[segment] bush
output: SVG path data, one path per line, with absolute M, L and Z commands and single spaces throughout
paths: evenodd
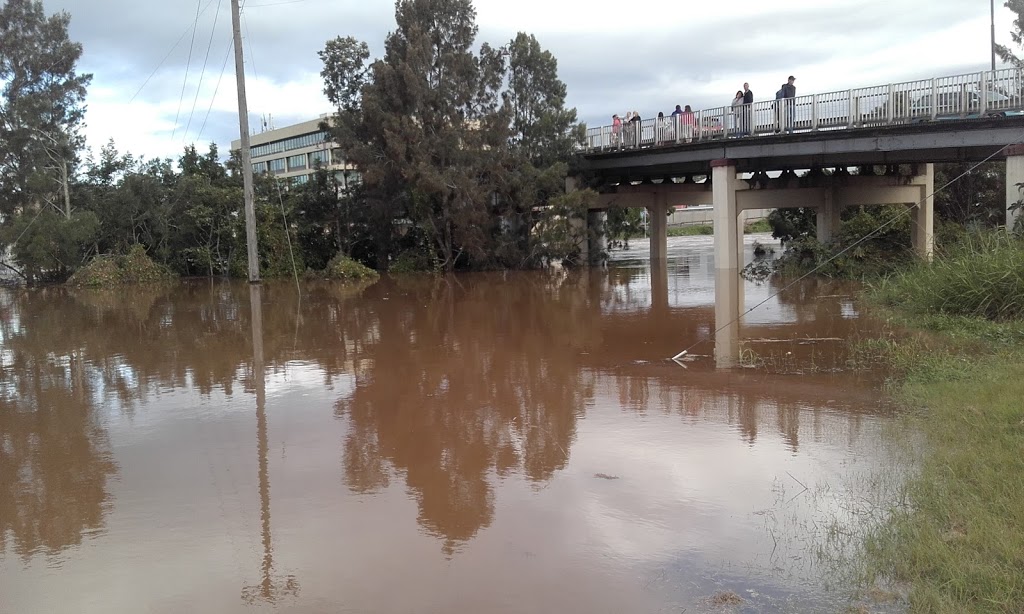
M 309 274 L 310 277 L 322 279 L 348 282 L 365 281 L 374 281 L 379 279 L 379 274 L 374 270 L 342 254 L 338 254 L 328 262 L 327 266 L 324 270 Z
M 1005 321 L 1024 317 L 1024 240 L 996 231 L 970 236 L 937 256 L 932 264 L 922 263 L 874 285 L 873 290 L 880 301 L 888 305 L 900 305 L 911 312 L 920 314 L 937 313 L 958 316 L 979 317 L 996 321 Z
M 137 244 L 132 246 L 127 255 L 118 255 L 112 254 L 96 256 L 90 263 L 76 271 L 67 282 L 70 286 L 96 288 L 135 284 L 148 284 L 172 281 L 176 277 L 170 269 L 151 260 L 141 245 Z

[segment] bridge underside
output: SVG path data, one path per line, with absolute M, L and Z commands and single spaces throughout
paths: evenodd
M 1018 185 L 1024 181 L 1024 117 L 946 121 L 782 135 L 670 145 L 623 151 L 591 152 L 582 157 L 581 171 L 586 183 L 601 193 L 593 208 L 598 211 L 613 207 L 645 207 L 651 214 L 651 253 L 654 260 L 665 257 L 665 216 L 670 206 L 709 204 L 714 206 L 716 254 L 724 254 L 735 242 L 724 248 L 722 238 L 742 232 L 744 210 L 810 206 L 818 211 L 818 238 L 825 243 L 833 238 L 843 206 L 904 203 L 913 207 L 914 248 L 923 258 L 931 258 L 932 247 L 934 163 L 1006 160 L 1007 228 L 1015 224 L 1017 212 L 1010 207 L 1022 198 Z M 850 176 L 847 167 L 886 166 L 886 176 Z M 734 269 L 735 259 L 717 260 L 717 268 Z M 810 169 L 810 175 L 797 178 L 793 170 Z M 769 178 L 768 171 L 783 171 L 779 178 Z

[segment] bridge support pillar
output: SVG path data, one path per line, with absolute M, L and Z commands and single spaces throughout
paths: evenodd
M 817 209 L 816 214 L 817 238 L 819 242 L 823 244 L 831 242 L 835 237 L 839 230 L 841 218 L 841 206 L 836 202 L 835 195 L 835 188 L 829 188 L 824 191 L 824 200 Z
M 738 270 L 741 265 L 740 258 L 742 246 L 742 227 L 739 222 L 740 213 L 737 203 L 737 191 L 741 184 L 737 178 L 735 162 L 731 160 L 716 160 L 711 162 L 712 168 L 712 185 L 715 269 Z
M 743 182 L 738 179 L 734 160 L 712 160 L 712 184 L 715 272 L 715 364 L 721 368 L 730 368 L 738 365 L 739 349 L 739 318 L 743 304 L 742 280 L 739 274 L 743 261 L 743 212 L 738 208 L 737 191 L 743 187 Z
M 1017 220 L 1021 214 L 1021 209 L 1011 210 L 1013 205 L 1024 198 L 1024 194 L 1018 184 L 1024 184 L 1024 145 L 1018 145 L 1007 146 L 1006 153 L 1006 225 L 1007 231 L 1012 231 Z
M 917 178 L 920 186 L 920 197 L 912 212 L 911 231 L 912 245 L 918 257 L 927 261 L 931 261 L 934 247 L 934 164 L 924 164 L 924 172 Z
M 607 215 L 604 210 L 593 210 L 588 212 L 587 217 L 588 257 L 589 264 L 599 264 L 602 259 L 606 256 L 607 242 L 605 231 L 605 227 Z
M 647 207 L 650 244 L 650 258 L 652 262 L 665 262 L 667 258 L 667 238 L 668 194 L 662 193 L 657 195 L 653 205 Z

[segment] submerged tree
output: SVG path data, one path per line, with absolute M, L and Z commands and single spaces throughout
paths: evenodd
M 397 29 L 386 38 L 384 57 L 370 64 L 367 45 L 349 37 L 331 40 L 320 54 L 324 64 L 325 93 L 337 109 L 328 127 L 350 161 L 362 171 L 368 228 L 374 228 L 377 266 L 383 268 L 402 248 L 425 247 L 440 268 L 523 265 L 533 256 L 529 239 L 537 208 L 545 207 L 550 197 L 564 190 L 565 162 L 579 136 L 575 111 L 564 109 L 565 86 L 557 77 L 557 62 L 533 37 L 523 34 L 499 49 L 485 43 L 475 53 L 475 11 L 470 0 L 399 0 L 396 4 Z

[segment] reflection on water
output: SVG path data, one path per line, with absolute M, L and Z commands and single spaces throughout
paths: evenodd
M 666 268 L 651 270 L 637 251 L 620 255 L 609 270 L 572 273 L 503 273 L 386 280 L 365 289 L 309 284 L 300 299 L 288 284 L 191 283 L 170 291 L 132 290 L 131 295 L 46 290 L 3 295 L 3 396 L 0 419 L 0 612 L 240 611 L 357 612 L 681 611 L 720 589 L 735 590 L 759 608 L 801 611 L 846 603 L 847 595 L 830 593 L 814 554 L 820 527 L 849 527 L 860 516 L 850 496 L 890 456 L 879 436 L 890 415 L 871 382 L 840 372 L 804 368 L 811 363 L 842 365 L 843 345 L 830 339 L 873 333 L 871 323 L 859 318 L 848 288 L 794 286 L 742 320 L 730 341 L 806 375 L 716 367 L 715 279 L 709 240 L 674 240 Z M 745 285 L 731 308 L 756 304 L 778 288 Z M 666 359 L 692 344 L 692 359 L 680 365 Z
M 125 382 L 115 359 L 91 363 L 68 338 L 58 306 L 44 299 L 35 302 L 24 295 L 0 294 L 0 333 L 2 340 L 0 383 L 0 552 L 13 552 L 27 562 L 37 555 L 56 557 L 67 547 L 81 544 L 84 536 L 101 533 L 108 508 L 108 481 L 116 475 L 117 467 L 112 458 L 106 433 L 97 420 L 97 399 L 107 388 L 124 388 Z

